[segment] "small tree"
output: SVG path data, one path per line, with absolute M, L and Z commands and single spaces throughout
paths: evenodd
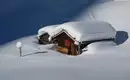
M 16 45 L 17 49 L 18 48 L 20 55 L 21 58 L 22 56 L 22 42 L 17 42 Z

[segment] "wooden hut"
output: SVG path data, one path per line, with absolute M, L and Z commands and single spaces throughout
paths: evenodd
M 49 37 L 49 33 L 60 24 L 56 24 L 58 25 L 52 25 L 46 26 L 42 26 L 42 28 L 38 30 L 38 32 L 37 36 L 39 44 L 46 44 L 50 43 L 48 39 Z
M 54 29 L 52 31 L 49 37 L 49 40 L 57 44 L 58 45 L 57 50 L 58 51 L 65 54 L 72 55 L 78 55 L 82 53 L 82 49 L 88 45 L 89 44 L 93 42 L 105 40 L 114 40 L 116 35 L 116 31 L 115 30 L 109 23 L 98 21 L 93 21 L 85 22 L 80 21 L 76 22 L 71 22 L 65 23 L 61 25 L 60 25 Z
M 57 51 L 61 52 L 65 54 L 72 55 L 76 55 L 80 53 L 79 51 L 78 53 L 78 45 L 77 45 L 73 42 L 75 42 L 75 39 L 65 30 L 63 30 L 60 32 L 61 33 L 54 36 L 53 37 L 52 42 L 53 40 L 53 42 L 58 44 Z

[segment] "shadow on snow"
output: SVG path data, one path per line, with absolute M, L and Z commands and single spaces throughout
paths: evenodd
M 116 37 L 115 41 L 117 45 L 123 44 L 128 38 L 129 37 L 127 32 L 125 31 L 117 31 Z

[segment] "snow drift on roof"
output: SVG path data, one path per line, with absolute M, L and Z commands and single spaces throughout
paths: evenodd
M 89 21 L 87 22 L 83 21 L 79 21 L 77 22 L 71 22 L 65 23 L 61 25 L 60 25 L 54 29 L 52 31 L 50 34 L 50 38 L 56 35 L 62 31 L 64 30 L 68 32 L 74 39 L 75 37 L 75 40 L 79 42 L 86 41 L 95 40 L 104 39 L 115 38 L 116 34 L 116 32 L 114 28 L 108 23 L 100 21 Z
M 59 25 L 49 25 L 51 26 L 46 26 L 38 30 L 38 36 L 42 35 L 46 33 L 50 33 L 53 29 L 57 27 Z

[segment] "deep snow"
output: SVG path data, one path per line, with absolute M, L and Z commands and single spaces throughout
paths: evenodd
M 39 29 L 38 31 L 38 35 L 36 36 L 40 36 L 46 33 L 48 33 L 48 34 L 52 32 L 53 29 L 60 25 L 61 24 L 56 24 L 58 25 L 53 25 L 45 26 Z
M 130 79 L 129 75 L 130 69 L 130 65 L 129 61 L 130 57 L 129 53 L 129 49 L 126 51 L 125 47 L 117 46 L 113 44 L 115 43 L 109 42 L 100 42 L 91 44 L 88 48 L 89 50 L 78 56 L 67 56 L 55 51 L 52 44 L 48 45 L 41 45 L 37 44 L 36 36 L 31 36 L 23 38 L 20 39 L 7 44 L 0 48 L 0 79 L 3 80 L 44 80 L 42 79 L 49 80 L 67 80 L 65 79 L 72 80 L 84 80 L 88 79 L 91 80 L 117 80 L 124 80 Z M 23 43 L 23 47 L 22 49 L 23 53 L 23 57 L 20 58 L 15 44 L 16 44 L 17 41 L 21 41 Z M 94 46 L 94 47 L 91 46 L 95 45 Z M 98 46 L 98 48 L 95 47 Z
M 51 45 L 39 45 L 37 44 L 36 35 L 32 36 L 25 37 L 6 44 L 1 46 L 0 49 L 0 80 L 87 80 L 129 80 L 130 78 L 130 56 L 129 52 L 130 52 L 129 46 L 130 44 L 130 40 L 128 36 L 128 34 L 130 31 L 129 24 L 130 26 L 129 19 L 129 2 L 107 2 L 109 3 L 102 4 L 95 8 L 91 9 L 95 19 L 103 21 L 107 21 L 112 24 L 112 25 L 118 32 L 116 41 L 117 45 L 114 44 L 116 43 L 110 42 L 101 42 L 90 44 L 88 47 L 88 51 L 87 51 L 82 54 L 78 56 L 70 56 L 64 55 L 59 53 L 54 50 L 54 45 L 50 44 Z M 23 48 L 22 48 L 24 56 L 20 58 L 19 55 L 18 51 L 16 48 L 16 42 L 17 42 L 20 41 L 23 43 Z M 86 15 L 81 15 L 86 19 Z M 118 14 L 114 14 L 116 13 L 116 10 Z M 88 14 L 89 13 L 85 13 L 83 14 Z

